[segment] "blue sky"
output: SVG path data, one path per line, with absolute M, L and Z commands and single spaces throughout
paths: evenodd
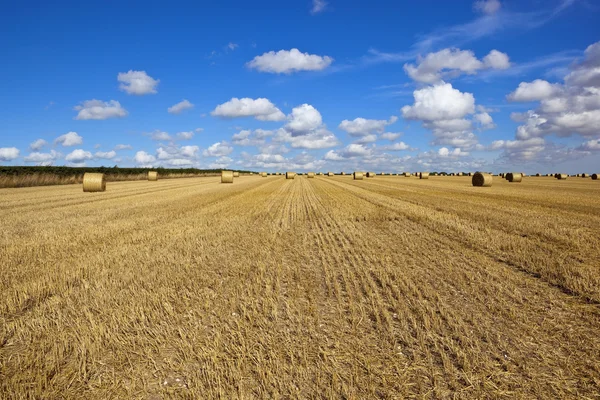
M 208 5 L 203 2 L 14 2 L 4 5 L 0 18 L 0 72 L 4 77 L 0 100 L 0 165 L 143 166 L 229 168 L 275 171 L 295 170 L 458 171 L 595 172 L 600 166 L 600 2 L 588 0 L 512 1 L 492 0 L 441 2 L 304 0 L 284 2 L 227 0 Z

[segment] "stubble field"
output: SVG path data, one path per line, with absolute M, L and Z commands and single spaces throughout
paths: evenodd
M 586 179 L 524 178 L 523 183 L 508 183 L 495 176 L 492 188 L 472 188 L 469 177 L 432 177 L 428 180 L 384 176 L 355 182 L 348 176 L 286 179 L 282 177 L 245 176 L 223 185 L 218 178 L 195 178 L 149 182 L 114 182 L 102 193 L 83 193 L 80 185 L 0 190 L 0 399 L 25 399 L 310 398 L 370 399 L 375 398 L 600 398 L 600 183 Z

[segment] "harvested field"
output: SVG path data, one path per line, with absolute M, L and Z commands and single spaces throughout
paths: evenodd
M 105 193 L 84 193 L 79 185 L 0 190 L 0 398 L 154 399 L 171 398 L 335 398 L 364 399 L 387 398 L 599 398 L 600 387 L 600 183 L 589 179 L 524 178 L 519 186 L 498 178 L 486 191 L 471 185 L 471 177 L 436 177 L 409 180 L 388 176 L 356 181 L 351 175 L 321 179 L 265 177 L 254 176 L 237 177 L 234 185 L 220 185 L 220 177 L 110 183 Z

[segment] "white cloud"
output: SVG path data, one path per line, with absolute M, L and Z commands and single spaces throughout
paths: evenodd
M 481 130 L 490 129 L 494 128 L 496 126 L 493 121 L 493 119 L 489 113 L 484 111 L 485 112 L 481 112 L 474 115 L 473 119 L 479 126 Z
M 30 144 L 29 148 L 33 151 L 37 151 L 47 145 L 47 143 L 45 140 L 41 139 L 38 139 L 31 143 Z
M 216 157 L 227 156 L 233 152 L 233 149 L 227 142 L 223 141 L 215 143 L 207 148 L 207 149 L 202 152 L 205 157 Z
M 285 115 L 272 103 L 268 99 L 264 98 L 253 99 L 249 98 L 244 98 L 240 99 L 236 98 L 232 98 L 231 100 L 225 103 L 218 105 L 211 113 L 212 116 L 227 118 L 252 117 L 262 121 L 281 121 L 285 119 Z
M 232 144 L 240 146 L 261 146 L 265 144 L 265 139 L 273 135 L 273 131 L 270 131 L 259 129 L 253 131 L 249 130 L 242 130 L 232 136 Z
M 300 106 L 293 108 L 292 112 L 288 117 L 289 121 L 285 128 L 295 134 L 302 134 L 319 128 L 322 124 L 322 117 L 319 111 L 311 105 L 307 104 L 303 104 Z
M 390 140 L 388 141 L 393 141 L 402 136 L 402 133 L 398 132 L 399 133 L 388 132 L 386 132 L 380 135 L 381 139 Z
M 180 102 L 168 108 L 168 112 L 172 114 L 179 114 L 186 110 L 194 108 L 194 104 L 185 99 Z
M 194 132 L 190 131 L 185 132 L 184 130 L 184 132 L 180 132 L 176 134 L 177 139 L 182 140 L 191 140 L 194 136 Z
M 204 129 L 202 128 L 197 128 L 194 130 L 196 133 L 200 133 L 204 131 Z
M 377 135 L 375 134 L 367 134 L 367 135 L 359 137 L 356 141 L 356 143 L 361 144 L 372 143 L 377 141 Z
M 410 146 L 403 142 L 398 142 L 391 145 L 384 146 L 383 149 L 389 151 L 397 151 L 412 150 L 410 147 Z
M 136 163 L 140 166 L 147 166 L 151 167 L 152 165 L 156 160 L 156 159 L 153 155 L 149 154 L 144 151 L 138 151 L 135 155 L 134 159 Z
M 511 65 L 508 55 L 497 50 L 493 50 L 483 58 L 484 65 L 489 68 L 493 69 L 497 69 L 501 70 L 508 69 Z
M 74 107 L 74 110 L 79 111 L 78 115 L 74 118 L 77 120 L 103 120 L 111 118 L 119 118 L 127 116 L 128 112 L 122 107 L 118 101 L 112 100 L 108 102 L 104 102 L 100 100 L 93 99 L 84 101 L 81 105 Z
M 301 135 L 293 135 L 290 131 L 283 129 L 278 130 L 273 140 L 277 142 L 282 142 L 289 143 L 292 148 L 315 149 L 322 149 L 334 147 L 339 145 L 339 141 L 334 134 L 324 128 L 319 128 Z
M 585 58 L 584 61 L 577 65 L 573 66 L 572 71 L 565 78 L 565 82 L 568 86 L 583 87 L 600 87 L 600 42 L 596 42 L 586 48 L 584 54 Z
M 464 152 L 459 148 L 455 148 L 454 150 L 450 150 L 445 147 L 443 147 L 438 150 L 438 155 L 442 157 L 462 157 L 467 156 L 470 154 L 468 152 Z
M 456 77 L 463 73 L 470 75 L 474 74 L 481 70 L 488 68 L 499 69 L 507 69 L 510 65 L 509 59 L 507 55 L 496 50 L 493 50 L 485 57 L 483 62 L 476 58 L 472 51 L 451 48 L 447 48 L 436 52 L 427 54 L 424 58 L 419 56 L 417 60 L 417 65 L 407 63 L 403 66 L 405 71 L 413 80 L 424 83 L 437 83 L 445 79 Z
M 333 62 L 333 58 L 326 56 L 313 55 L 306 53 L 302 53 L 296 48 L 289 50 L 281 50 L 277 52 L 271 51 L 255 57 L 254 59 L 246 64 L 249 68 L 258 70 L 262 72 L 291 74 L 290 73 L 301 71 L 319 71 L 325 69 Z
M 131 70 L 125 73 L 122 72 L 118 74 L 118 81 L 120 82 L 119 89 L 129 94 L 137 95 L 156 94 L 157 92 L 156 87 L 160 81 L 152 78 L 144 71 L 135 71 Z
M 115 150 L 131 150 L 132 148 L 132 146 L 130 145 L 123 144 L 119 144 L 115 146 Z
M 555 84 L 551 84 L 545 80 L 537 79 L 532 82 L 521 82 L 516 90 L 508 95 L 507 98 L 512 101 L 529 102 L 534 101 L 538 101 L 552 97 L 561 91 L 560 86 Z
M 11 161 L 19 157 L 20 153 L 20 150 L 14 147 L 6 148 L 7 147 L 3 148 L 0 148 L 0 161 Z
M 62 135 L 55 139 L 54 144 L 60 144 L 65 147 L 80 145 L 83 143 L 83 138 L 75 132 L 69 132 L 63 135 Z
M 465 93 L 453 88 L 451 84 L 447 83 L 442 83 L 413 91 L 414 103 L 412 106 L 404 106 L 401 110 L 404 118 L 409 119 L 432 121 L 439 120 L 458 119 L 474 112 L 475 102 L 473 95 L 470 93 Z
M 478 0 L 473 3 L 473 7 L 475 11 L 488 15 L 492 15 L 498 12 L 501 8 L 501 4 L 499 0 Z
M 95 158 L 100 159 L 105 159 L 109 160 L 115 158 L 117 154 L 116 153 L 115 151 L 109 151 L 107 152 L 96 152 L 94 155 Z
M 33 152 L 23 158 L 25 162 L 32 162 L 38 165 L 43 166 L 47 166 L 52 165 L 54 161 L 58 159 L 62 155 L 52 149 L 49 153 Z
M 229 42 L 227 46 L 228 49 L 230 50 L 234 50 L 239 47 L 239 45 L 235 43 L 231 42 Z
M 93 158 L 91 152 L 82 150 L 83 149 L 75 149 L 65 157 L 65 160 L 76 164 L 82 163 Z
M 383 133 L 386 127 L 387 126 L 396 122 L 397 120 L 397 116 L 392 116 L 389 121 L 384 120 L 380 120 L 360 118 L 356 118 L 352 121 L 348 120 L 344 120 L 339 124 L 338 128 L 347 132 L 351 136 L 355 137 L 364 136 L 371 134 L 378 133 Z
M 157 130 L 152 133 L 151 134 L 151 139 L 157 141 L 168 141 L 172 140 L 172 137 L 166 132 L 158 130 Z
M 600 151 L 600 139 L 594 139 L 596 140 L 591 140 L 586 142 L 581 145 L 578 149 L 584 151 Z

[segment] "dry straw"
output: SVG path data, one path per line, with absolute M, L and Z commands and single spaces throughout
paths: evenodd
M 353 179 L 356 180 L 363 180 L 363 176 L 364 176 L 363 172 L 361 172 L 355 171 L 353 174 Z
M 261 177 L 267 177 L 267 173 L 266 172 L 262 172 L 260 173 Z
M 341 172 L 341 175 L 344 176 L 347 174 L 345 172 Z
M 331 176 L 329 177 L 334 176 L 334 173 L 333 172 L 329 172 L 328 171 L 327 176 Z
M 286 172 L 286 179 L 294 179 L 294 178 L 296 174 L 293 172 Z
M 240 173 L 238 172 L 233 172 L 233 177 L 236 178 L 234 177 L 239 177 L 240 175 Z
M 147 175 L 148 181 L 157 181 L 158 179 L 158 172 L 156 171 L 148 171 L 148 177 Z
M 233 183 L 233 181 L 234 175 L 232 171 L 222 171 L 221 176 L 221 183 Z
M 404 177 L 409 177 L 412 175 L 408 172 L 406 172 L 402 175 L 404 175 Z
M 429 177 L 429 172 L 420 172 L 419 174 L 419 178 L 422 179 L 428 179 Z
M 509 173 L 506 175 L 506 179 L 510 182 L 522 182 L 522 177 L 523 177 L 522 173 L 518 172 L 512 172 L 514 173 Z
M 591 175 L 592 180 L 597 180 L 598 178 L 598 174 L 595 173 Z
M 556 178 L 559 180 L 563 180 L 567 179 L 568 175 L 566 174 L 560 174 L 560 173 L 556 175 Z
M 105 177 L 103 173 L 85 173 L 83 180 L 83 192 L 104 192 L 106 189 L 106 184 Z
M 315 177 L 315 173 L 313 172 L 308 172 L 307 177 L 309 178 L 313 178 Z
M 476 172 L 472 177 L 472 185 L 478 187 L 490 187 L 492 186 L 493 176 L 490 174 L 478 172 Z

